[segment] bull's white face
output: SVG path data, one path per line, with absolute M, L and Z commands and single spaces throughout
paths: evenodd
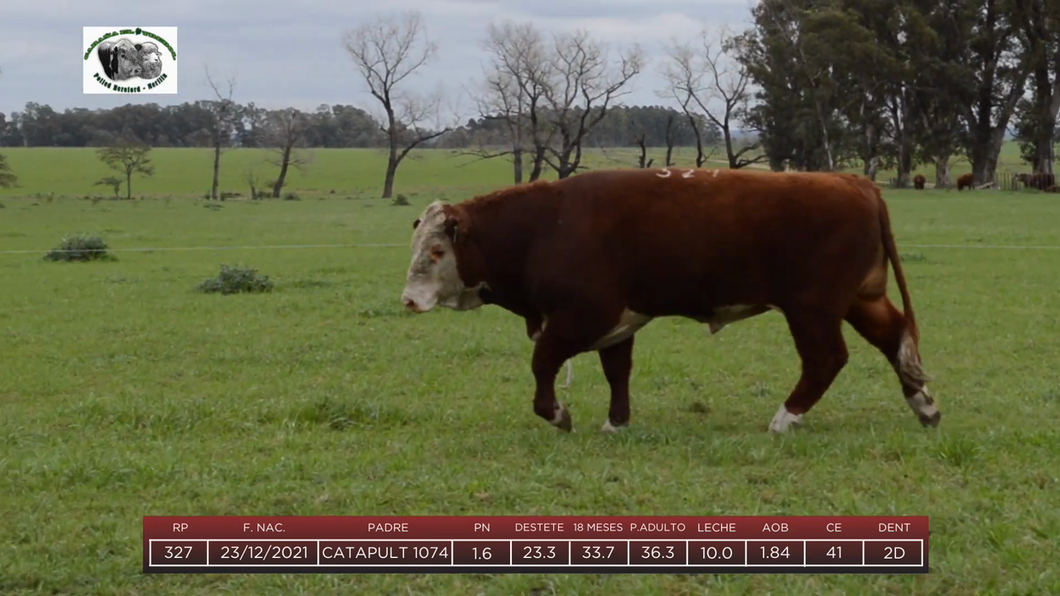
M 428 312 L 437 305 L 457 310 L 470 310 L 484 304 L 478 294 L 480 287 L 469 288 L 465 286 L 459 275 L 456 257 L 452 240 L 446 231 L 446 215 L 443 210 L 443 203 L 437 201 L 429 205 L 415 226 L 411 244 L 412 256 L 406 283 L 401 299 L 408 309 L 418 313 Z

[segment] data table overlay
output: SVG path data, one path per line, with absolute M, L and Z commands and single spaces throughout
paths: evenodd
M 149 516 L 143 518 L 143 569 L 145 573 L 835 573 L 911 574 L 928 572 L 928 518 L 924 516 L 833 517 L 625 516 L 510 516 L 488 517 L 318 516 L 296 517 Z

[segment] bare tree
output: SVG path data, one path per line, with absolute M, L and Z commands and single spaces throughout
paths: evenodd
M 214 150 L 213 173 L 210 198 L 214 200 L 218 200 L 219 175 L 222 147 L 230 143 L 236 118 L 238 114 L 238 107 L 232 100 L 234 90 L 236 82 L 234 77 L 229 77 L 226 81 L 224 86 L 226 90 L 222 92 L 222 86 L 215 82 L 208 66 L 204 66 L 207 84 L 212 90 L 216 99 L 206 103 L 211 115 L 211 139 Z
M 675 165 L 672 159 L 675 142 L 675 114 L 672 112 L 668 114 L 667 119 L 665 133 L 666 152 L 665 157 L 665 167 L 669 168 Z
M 690 42 L 674 42 L 668 49 L 670 60 L 665 72 L 675 97 L 681 104 L 686 114 L 695 108 L 720 130 L 724 141 L 728 164 L 731 169 L 738 169 L 766 160 L 765 154 L 751 154 L 759 148 L 758 142 L 736 148 L 731 128 L 738 109 L 747 103 L 750 94 L 748 88 L 750 77 L 746 67 L 733 60 L 728 60 L 728 50 L 733 47 L 734 38 L 724 27 L 714 36 L 705 30 L 700 33 L 698 49 Z
M 486 159 L 510 156 L 513 166 L 513 178 L 515 185 L 524 181 L 524 154 L 526 149 L 524 143 L 525 126 L 523 121 L 525 113 L 524 96 L 510 74 L 499 70 L 487 74 L 483 82 L 482 88 L 474 99 L 479 116 L 483 121 L 504 123 L 506 147 L 498 148 L 494 138 L 477 138 L 477 146 L 461 153 Z
M 638 163 L 638 168 L 643 169 L 650 168 L 655 159 L 652 159 L 647 158 L 647 154 L 646 133 L 641 132 L 636 137 L 634 141 L 639 148 Z
M 428 38 L 420 12 L 407 12 L 397 17 L 380 17 L 344 34 L 344 45 L 364 80 L 370 94 L 379 101 L 385 114 L 385 125 L 382 129 L 388 136 L 389 153 L 382 198 L 391 198 L 397 168 L 413 149 L 451 130 L 447 125 L 440 130 L 429 130 L 424 128 L 430 118 L 437 115 L 441 99 L 440 95 L 420 96 L 402 88 L 405 81 L 429 62 L 437 50 L 437 44 Z
M 504 121 L 510 148 L 499 151 L 481 147 L 474 153 L 484 158 L 512 155 L 514 180 L 518 183 L 523 180 L 525 155 L 530 152 L 531 168 L 528 178 L 532 182 L 539 178 L 545 165 L 555 170 L 560 178 L 568 177 L 580 168 L 585 140 L 616 100 L 629 92 L 629 83 L 641 70 L 644 56 L 636 45 L 619 52 L 617 60 L 610 59 L 606 46 L 594 40 L 584 31 L 554 36 L 549 42 L 531 23 L 509 22 L 488 26 L 483 46 L 490 57 L 485 78 L 485 92 L 478 101 L 480 115 L 487 119 Z
M 524 180 L 524 158 L 529 151 L 531 160 L 530 182 L 538 179 L 542 172 L 552 129 L 543 114 L 545 87 L 549 80 L 548 73 L 550 67 L 545 42 L 541 32 L 530 23 L 516 23 L 507 21 L 498 25 L 490 23 L 482 46 L 489 56 L 484 82 L 484 93 L 476 100 L 480 116 L 488 120 L 500 120 L 504 122 L 510 148 L 500 151 L 493 151 L 480 147 L 474 154 L 487 158 L 512 155 L 513 177 L 516 184 Z
M 664 69 L 664 75 L 668 82 L 668 88 L 667 93 L 678 102 L 687 119 L 696 141 L 696 167 L 702 167 L 710 155 L 705 154 L 703 140 L 704 132 L 700 125 L 700 116 L 696 110 L 696 104 L 693 91 L 702 87 L 703 72 L 695 67 L 695 54 L 690 44 L 681 44 L 674 42 L 666 49 L 671 61 Z
M 578 29 L 575 33 L 555 35 L 548 69 L 543 69 L 540 80 L 549 117 L 555 130 L 555 139 L 547 148 L 546 163 L 555 170 L 560 179 L 568 177 L 580 167 L 584 139 L 605 116 L 609 107 L 619 98 L 629 93 L 629 83 L 642 69 L 644 59 L 640 47 L 635 45 L 620 52 L 617 61 L 610 60 L 605 46 L 592 39 L 586 31 Z
M 309 122 L 305 115 L 297 110 L 280 110 L 269 112 L 266 118 L 267 125 L 264 137 L 265 144 L 274 152 L 274 156 L 266 161 L 279 168 L 279 174 L 273 184 L 272 193 L 272 198 L 278 198 L 285 183 L 289 168 L 293 167 L 303 172 L 309 163 L 309 157 L 300 150 L 303 145 Z
M 246 168 L 244 172 L 245 181 L 247 182 L 250 188 L 250 198 L 253 200 L 257 200 L 261 195 L 258 190 L 258 184 L 259 178 L 254 168 L 252 166 Z

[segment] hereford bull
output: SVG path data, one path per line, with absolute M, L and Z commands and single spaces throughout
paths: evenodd
M 676 170 L 663 168 L 589 172 L 559 181 L 523 184 L 455 204 L 432 203 L 414 223 L 411 261 L 401 299 L 408 310 L 422 314 L 438 306 L 464 311 L 492 303 L 526 319 L 529 334 L 539 320 L 541 331 L 535 342 L 531 366 L 536 382 L 533 411 L 559 429 L 571 431 L 571 415 L 555 398 L 554 381 L 563 362 L 580 353 L 597 350 L 612 398 L 604 431 L 613 431 L 630 421 L 629 386 L 635 333 L 656 317 L 680 316 L 703 322 L 714 334 L 729 324 L 774 310 L 784 315 L 802 363 L 801 377 L 767 428 L 784 433 L 819 401 L 848 360 L 841 324 L 845 320 L 886 357 L 897 374 L 907 402 L 924 426 L 937 426 L 941 415 L 928 391 L 918 349 L 919 334 L 885 204 L 876 185 L 864 178 L 846 174 L 753 172 L 744 170 Z M 897 309 L 887 297 L 888 263 L 893 267 L 905 314 Z
M 926 178 L 922 175 L 919 174 L 914 177 L 914 185 L 915 189 L 920 190 L 924 190 L 926 182 Z
M 970 173 L 962 175 L 957 178 L 957 190 L 961 192 L 964 188 L 968 188 L 970 190 L 974 190 L 974 175 Z

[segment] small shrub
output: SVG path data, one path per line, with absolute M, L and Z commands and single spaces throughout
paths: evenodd
M 293 192 L 288 192 L 283 196 L 283 200 L 288 201 L 300 201 L 301 199 L 297 193 Z
M 232 198 L 237 198 L 242 196 L 240 192 L 221 192 L 220 195 L 221 200 L 224 200 Z
M 403 194 L 399 194 L 393 199 L 392 204 L 394 206 L 409 206 L 410 203 L 407 197 Z
M 50 261 L 65 261 L 116 260 L 114 256 L 107 253 L 108 247 L 101 237 L 83 234 L 73 235 L 62 239 L 59 246 L 46 254 L 44 259 Z
M 232 267 L 222 264 L 218 276 L 205 280 L 198 286 L 198 290 L 205 293 L 218 293 L 224 294 L 272 292 L 273 283 L 267 276 L 259 274 L 255 269 L 236 265 Z

